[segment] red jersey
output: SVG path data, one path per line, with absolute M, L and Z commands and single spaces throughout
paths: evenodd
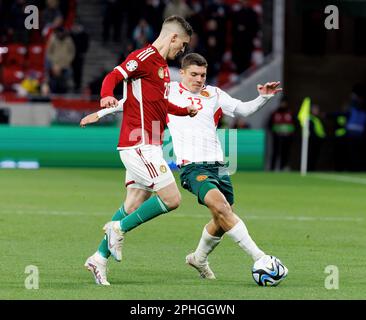
M 126 81 L 124 88 L 123 109 L 124 110 L 118 146 L 118 149 L 137 147 L 148 144 L 162 145 L 162 135 L 166 122 L 166 117 L 168 112 L 174 114 L 183 116 L 188 114 L 187 109 L 178 107 L 171 103 L 167 100 L 170 78 L 168 66 L 166 61 L 154 46 L 150 45 L 144 48 L 134 51 L 127 57 L 125 61 L 118 66 L 110 73 L 106 77 L 103 82 L 101 93 L 102 98 L 109 96 L 113 96 L 113 90 L 117 83 L 123 80 Z

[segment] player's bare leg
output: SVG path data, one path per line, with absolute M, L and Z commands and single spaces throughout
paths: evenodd
M 217 189 L 211 189 L 206 195 L 204 200 L 211 212 L 215 221 L 217 221 L 220 226 L 225 232 L 228 236 L 232 238 L 245 252 L 251 256 L 254 261 L 258 260 L 260 258 L 264 255 L 264 251 L 260 250 L 250 236 L 244 222 L 236 215 L 234 213 L 230 204 L 226 200 L 223 194 Z
M 127 187 L 127 191 L 126 198 L 124 204 L 124 209 L 127 214 L 129 214 L 134 211 L 138 209 L 141 205 L 144 202 L 151 197 L 152 192 L 142 189 L 130 187 Z
M 250 236 L 244 222 L 234 213 L 232 208 L 222 193 L 217 189 L 211 189 L 205 196 L 204 201 L 208 208 L 210 209 L 213 219 L 204 227 L 200 241 L 195 252 L 187 256 L 186 260 L 189 264 L 194 266 L 198 270 L 197 266 L 202 266 L 201 269 L 209 269 L 207 258 L 208 256 L 220 242 L 223 234 L 225 233 L 235 241 L 245 252 L 251 256 L 254 261 L 258 260 L 265 255 L 263 251 L 260 250 Z M 189 260 L 196 262 L 196 266 L 192 263 L 189 262 Z
M 157 193 L 160 198 L 164 203 L 170 210 L 176 209 L 180 204 L 181 200 L 181 195 L 179 190 L 175 182 L 170 183 L 170 184 L 163 188 L 158 191 L 157 192 Z

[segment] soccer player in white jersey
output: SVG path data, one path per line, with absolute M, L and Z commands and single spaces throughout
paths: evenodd
M 178 117 L 173 115 L 168 115 L 168 126 L 172 136 L 174 149 L 180 169 L 181 186 L 197 196 L 199 203 L 208 207 L 212 215 L 212 219 L 204 226 L 201 238 L 195 251 L 186 256 L 186 263 L 197 269 L 202 278 L 215 279 L 215 276 L 208 264 L 208 256 L 220 242 L 225 233 L 231 238 L 255 261 L 262 259 L 266 261 L 269 257 L 256 244 L 250 236 L 243 220 L 234 213 L 233 208 L 234 199 L 231 181 L 224 160 L 222 149 L 216 133 L 218 121 L 223 114 L 233 117 L 237 115 L 247 116 L 259 110 L 269 99 L 282 90 L 279 82 L 271 82 L 257 86 L 259 96 L 252 101 L 244 102 L 233 98 L 219 88 L 205 85 L 207 70 L 207 62 L 200 54 L 192 53 L 183 57 L 181 71 L 182 83 L 170 82 L 169 100 L 179 106 L 186 106 L 188 101 L 195 105 L 199 111 L 195 118 Z M 104 114 L 122 110 L 122 105 L 115 109 L 92 114 L 81 120 L 81 126 L 97 121 Z M 284 278 L 287 274 L 286 268 Z

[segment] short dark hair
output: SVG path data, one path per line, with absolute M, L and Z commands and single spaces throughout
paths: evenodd
M 187 35 L 191 37 L 193 33 L 193 29 L 189 23 L 182 17 L 177 15 L 174 15 L 170 16 L 164 20 L 163 25 L 169 23 L 176 23 L 180 25 L 182 29 L 186 32 Z
M 197 53 L 189 53 L 182 58 L 181 64 L 181 68 L 184 69 L 185 69 L 192 65 L 201 66 L 206 67 L 207 69 L 208 65 L 207 60 L 201 55 Z

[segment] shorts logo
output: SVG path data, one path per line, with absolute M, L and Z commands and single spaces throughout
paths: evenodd
M 137 69 L 138 65 L 137 61 L 133 60 L 131 60 L 127 62 L 126 65 L 126 69 L 131 72 L 135 71 Z
M 201 95 L 205 97 L 209 97 L 210 95 L 208 91 L 204 90 L 203 89 L 200 93 Z
M 162 173 L 166 173 L 167 171 L 167 169 L 165 165 L 162 165 L 160 166 L 160 170 Z
M 205 180 L 209 177 L 206 175 L 200 175 L 196 177 L 196 180 L 200 182 Z
M 164 77 L 164 71 L 163 67 L 160 67 L 158 70 L 158 75 L 162 80 Z

